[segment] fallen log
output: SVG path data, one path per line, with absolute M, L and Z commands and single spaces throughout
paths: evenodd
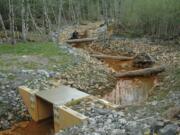
M 125 61 L 127 60 L 131 60 L 134 58 L 132 57 L 121 56 L 117 56 L 103 55 L 91 55 L 91 57 L 93 57 L 101 59 L 109 59 L 120 60 L 124 61 L 123 60 Z
M 155 67 L 142 69 L 131 71 L 130 71 L 123 73 L 117 73 L 116 72 L 115 77 L 121 78 L 122 77 L 136 77 L 145 76 L 149 76 L 157 74 L 162 72 L 165 71 L 165 67 L 163 66 L 158 66 L 160 67 Z
M 68 40 L 65 42 L 70 44 L 73 43 L 78 43 L 87 42 L 91 42 L 97 40 L 97 38 L 84 38 L 80 39 L 74 39 Z

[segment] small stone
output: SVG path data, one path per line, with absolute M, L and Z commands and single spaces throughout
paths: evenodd
M 37 72 L 40 74 L 45 75 L 48 79 L 50 76 L 48 72 L 44 70 L 38 70 Z
M 113 119 L 114 116 L 111 114 L 108 116 L 110 119 Z
M 96 108 L 95 111 L 101 115 L 105 115 L 105 114 L 109 113 L 109 110 Z
M 169 124 L 164 127 L 165 128 L 160 129 L 160 133 L 159 131 L 160 135 L 176 135 L 177 131 L 179 127 L 177 125 L 171 124 Z
M 125 129 L 113 129 L 111 133 L 111 135 L 125 135 Z
M 123 112 L 118 112 L 118 114 L 122 117 L 124 117 L 125 116 Z
M 158 105 L 157 104 L 157 101 L 153 101 L 151 104 L 154 106 Z
M 128 121 L 128 126 L 134 127 L 134 129 L 137 125 L 138 124 L 134 121 Z
M 143 135 L 142 131 L 140 130 L 142 129 L 136 128 L 132 129 L 131 128 L 131 132 L 129 132 L 129 135 Z
M 9 113 L 8 114 L 8 120 L 12 120 L 13 116 L 13 114 Z
M 93 133 L 91 134 L 93 135 L 102 135 L 99 133 L 95 132 Z
M 102 135 L 106 135 L 106 133 L 104 129 L 102 128 L 100 128 L 96 131 Z
M 127 123 L 126 119 L 122 118 L 124 119 L 119 119 L 119 122 L 122 124 L 126 124 Z
M 5 88 L 4 84 L 2 87 L 1 85 L 1 89 L 5 89 Z
M 112 124 L 112 119 L 107 119 L 106 123 L 110 124 L 111 122 Z
M 3 100 L 3 97 L 0 96 L 0 102 L 4 101 Z

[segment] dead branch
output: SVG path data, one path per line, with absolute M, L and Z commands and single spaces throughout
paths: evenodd
M 165 67 L 163 66 L 158 66 L 160 67 L 155 67 L 142 69 L 131 71 L 130 71 L 123 73 L 116 73 L 115 76 L 119 78 L 124 77 L 136 77 L 145 76 L 149 76 L 157 74 L 165 71 Z

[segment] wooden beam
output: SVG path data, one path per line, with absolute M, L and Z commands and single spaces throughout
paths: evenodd
M 65 106 L 54 106 L 54 123 L 55 133 L 59 132 L 61 130 L 72 127 L 73 126 L 78 125 L 82 123 L 86 123 L 88 119 L 87 117 L 69 108 Z
M 119 56 L 103 55 L 97 55 L 95 54 L 90 56 L 101 59 L 109 59 L 120 60 L 124 61 L 128 60 L 132 60 L 133 58 L 133 57 Z
M 73 43 L 78 43 L 87 42 L 91 42 L 97 40 L 97 38 L 85 38 L 81 39 L 76 39 L 68 40 L 65 42 L 70 44 Z
M 37 90 L 33 90 L 28 88 L 24 86 L 20 86 L 19 88 L 19 92 L 23 100 L 26 107 L 27 107 L 28 111 L 29 112 L 31 116 L 34 121 L 38 121 L 51 117 L 53 114 L 53 105 L 50 103 L 36 96 Z
M 20 86 L 19 88 L 19 92 L 23 100 L 26 107 L 27 107 L 28 111 L 29 112 L 31 116 L 34 121 L 38 121 L 39 120 L 38 116 L 38 112 L 37 103 L 36 97 L 35 95 L 36 91 L 32 91 L 34 90 L 28 88 L 24 86 Z
M 155 67 L 142 69 L 131 71 L 130 71 L 123 73 L 117 73 L 116 72 L 115 77 L 121 78 L 122 77 L 134 77 L 145 76 L 149 76 L 160 73 L 164 71 L 165 71 L 165 67 L 163 66 L 158 66 L 160 67 Z
M 111 108 L 115 109 L 120 106 L 115 104 L 109 102 L 109 101 L 96 97 L 91 95 L 92 96 L 87 97 L 87 99 L 93 100 L 91 102 L 95 101 L 99 101 L 101 104 L 105 105 L 105 108 L 108 108 L 113 109 Z

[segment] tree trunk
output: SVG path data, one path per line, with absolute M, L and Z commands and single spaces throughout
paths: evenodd
M 9 20 L 10 24 L 11 38 L 11 44 L 15 45 L 14 44 L 16 43 L 15 37 L 14 24 L 15 26 L 14 19 L 14 9 L 13 4 L 11 0 L 9 0 Z
M 7 32 L 5 26 L 1 13 L 0 14 L 0 22 L 2 26 L 2 28 L 5 34 L 6 40 L 8 37 Z
M 52 31 L 52 27 L 51 29 L 52 25 L 50 19 L 48 15 L 48 13 L 47 4 L 45 0 L 43 0 L 43 8 L 44 12 L 45 24 L 45 28 L 46 34 L 48 34 Z
M 164 66 L 160 66 L 158 67 L 148 68 L 142 69 L 131 71 L 130 71 L 123 73 L 116 73 L 115 76 L 116 77 L 120 78 L 125 77 L 136 77 L 145 76 L 149 76 L 157 74 L 162 72 L 165 71 L 165 67 Z
M 36 30 L 41 34 L 42 34 L 42 31 L 41 30 L 36 23 L 31 11 L 30 4 L 28 0 L 27 6 L 28 12 L 29 14 L 33 24 Z
M 66 42 L 71 44 L 72 43 L 78 43 L 87 42 L 91 42 L 97 40 L 97 38 L 84 38 L 82 39 L 77 39 L 67 40 Z
M 25 15 L 25 5 L 24 0 L 22 0 L 22 1 L 21 5 L 22 3 L 21 7 L 22 5 L 21 9 L 22 7 L 21 12 L 22 26 L 22 40 L 25 41 L 26 41 L 27 37 L 26 28 Z
M 124 61 L 128 60 L 132 60 L 134 58 L 132 57 L 121 56 L 117 56 L 103 55 L 90 55 L 93 57 L 101 59 L 109 59 L 120 60 Z
M 57 43 L 58 43 L 62 42 L 60 40 L 60 38 L 61 34 L 60 36 L 61 28 L 60 29 L 62 22 L 62 6 L 63 8 L 62 4 L 64 4 L 62 2 L 64 1 L 60 0 L 59 1 L 58 14 L 58 20 L 57 18 L 58 22 L 58 25 L 57 23 L 58 28 L 58 32 Z

